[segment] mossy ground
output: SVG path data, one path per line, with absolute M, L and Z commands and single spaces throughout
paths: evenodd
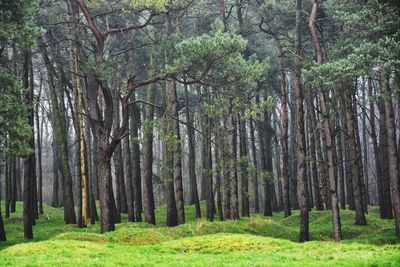
M 194 219 L 194 207 L 186 206 L 187 223 L 178 227 L 170 228 L 165 227 L 165 207 L 158 207 L 156 213 L 157 226 L 151 226 L 145 223 L 130 223 L 124 222 L 116 226 L 116 231 L 100 235 L 98 224 L 81 229 L 63 224 L 63 210 L 45 206 L 45 211 L 50 217 L 41 216 L 34 228 L 34 241 L 26 242 L 23 238 L 21 203 L 17 205 L 18 212 L 5 221 L 8 241 L 0 244 L 0 266 L 164 266 L 334 266 L 400 266 L 400 240 L 395 239 L 394 220 L 380 220 L 377 208 L 370 208 L 367 226 L 354 226 L 354 212 L 346 210 L 341 211 L 344 240 L 339 243 L 332 242 L 330 211 L 313 211 L 310 215 L 310 232 L 312 241 L 305 243 L 298 243 L 298 212 L 294 212 L 293 216 L 284 219 L 282 213 L 277 213 L 271 218 L 253 214 L 251 218 L 244 218 L 238 221 L 212 222 Z

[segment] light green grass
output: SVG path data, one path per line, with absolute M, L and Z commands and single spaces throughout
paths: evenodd
M 170 266 L 400 266 L 400 242 L 395 237 L 393 220 L 380 220 L 376 208 L 370 208 L 370 213 L 367 217 L 368 226 L 354 226 L 354 212 L 345 210 L 341 212 L 344 239 L 340 244 L 332 242 L 331 235 L 330 211 L 313 211 L 310 215 L 310 233 L 312 241 L 303 244 L 297 243 L 299 214 L 295 211 L 291 217 L 283 218 L 283 213 L 275 213 L 272 218 L 257 215 L 237 221 L 219 222 L 210 222 L 194 219 L 194 208 L 186 205 L 187 224 L 171 228 L 164 227 L 165 217 L 165 207 L 158 207 L 156 212 L 157 226 L 151 226 L 145 223 L 132 223 L 124 222 L 116 226 L 116 231 L 100 235 L 98 224 L 81 229 L 63 224 L 63 210 L 45 206 L 45 210 L 51 219 L 41 217 L 34 228 L 35 241 L 27 242 L 23 240 L 21 206 L 18 202 L 18 212 L 5 220 L 8 242 L 0 244 L 0 266 Z M 125 215 L 122 220 L 127 221 Z

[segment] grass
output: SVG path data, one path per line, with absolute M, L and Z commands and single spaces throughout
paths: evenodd
M 312 241 L 305 243 L 297 243 L 299 214 L 295 210 L 291 217 L 285 219 L 282 213 L 275 213 L 272 218 L 256 215 L 236 221 L 221 222 L 217 221 L 211 223 L 205 220 L 194 220 L 194 207 L 186 205 L 187 224 L 172 228 L 165 227 L 165 207 L 158 207 L 156 213 L 157 226 L 151 226 L 145 223 L 132 223 L 124 222 L 116 226 L 116 231 L 100 235 L 98 224 L 81 229 L 63 224 L 63 210 L 45 206 L 45 210 L 51 219 L 41 217 L 34 228 L 34 241 L 27 242 L 23 238 L 21 203 L 18 203 L 17 212 L 5 221 L 8 241 L 0 244 L 0 266 L 132 266 L 297 266 L 400 266 L 400 241 L 395 238 L 394 220 L 380 220 L 377 208 L 370 207 L 367 226 L 354 226 L 354 213 L 345 209 L 341 213 L 344 240 L 339 243 L 332 242 L 331 217 L 330 211 L 313 211 L 310 215 L 310 236 Z

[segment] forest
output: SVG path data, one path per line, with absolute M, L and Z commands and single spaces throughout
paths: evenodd
M 0 0 L 0 266 L 304 266 L 400 266 L 400 1 L 394 0 Z

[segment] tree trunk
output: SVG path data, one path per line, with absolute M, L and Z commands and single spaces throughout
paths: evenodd
M 353 188 L 354 194 L 354 200 L 356 216 L 355 221 L 356 225 L 366 225 L 367 223 L 365 218 L 362 197 L 362 191 L 361 184 L 359 180 L 360 177 L 359 172 L 356 143 L 355 136 L 354 115 L 352 103 L 352 99 L 351 88 L 347 88 L 345 95 L 344 100 L 346 107 L 347 136 L 347 147 L 349 151 L 349 156 L 348 160 L 350 165 Z M 349 83 L 345 84 L 349 86 Z
M 249 196 L 249 185 L 248 176 L 249 176 L 248 172 L 249 160 L 247 148 L 247 139 L 246 124 L 243 118 L 244 118 L 245 113 L 243 109 L 240 114 L 239 120 L 239 131 L 240 145 L 239 149 L 240 153 L 240 164 L 241 186 L 241 213 L 243 217 L 250 217 Z
M 315 116 L 314 103 L 313 98 L 310 97 L 307 105 L 308 107 L 308 112 L 310 124 L 310 150 L 311 168 L 313 188 L 314 188 L 315 206 L 317 210 L 324 210 L 322 199 L 320 192 L 320 188 L 319 177 L 317 169 L 317 158 L 316 147 L 319 141 L 319 130 L 317 129 L 317 125 Z
M 389 73 L 383 65 L 381 68 L 381 87 L 382 93 L 384 97 L 384 104 L 386 116 L 386 124 L 388 139 L 389 155 L 390 177 L 390 186 L 391 198 L 393 206 L 393 210 L 395 222 L 396 232 L 397 237 L 400 238 L 400 201 L 399 178 L 399 166 L 397 150 L 396 137 L 396 131 L 394 119 L 394 115 L 391 97 L 391 91 L 389 83 Z
M 194 130 L 191 126 L 187 126 L 188 146 L 189 153 L 188 157 L 189 157 L 188 161 L 190 190 L 190 198 L 189 205 L 195 205 L 195 214 L 196 218 L 201 218 L 201 214 L 199 198 L 198 193 L 196 173 L 195 166 L 196 159 L 195 150 L 195 137 Z M 193 125 L 194 120 L 190 114 L 189 97 L 188 91 L 188 87 L 185 83 L 184 87 L 185 91 L 185 109 L 186 121 L 188 125 Z
M 139 106 L 135 105 L 130 108 L 131 116 L 130 124 L 131 128 L 131 138 L 132 156 L 131 177 L 133 184 L 131 185 L 133 189 L 133 197 L 132 201 L 134 201 L 135 207 L 134 206 L 135 213 L 135 217 L 137 222 L 142 222 L 142 186 L 141 175 L 140 154 L 139 139 L 138 141 L 139 136 L 140 118 L 140 111 Z M 134 93 L 131 98 L 133 101 Z M 148 128 L 149 126 L 144 125 Z M 149 90 L 154 90 L 153 88 Z
M 59 147 L 61 158 L 61 171 L 63 182 L 63 194 L 64 214 L 64 218 L 67 224 L 76 224 L 76 217 L 74 207 L 72 184 L 72 178 L 69 166 L 68 156 L 67 133 L 65 119 L 64 92 L 64 84 L 61 83 L 58 97 L 56 91 L 54 77 L 55 71 L 53 65 L 50 61 L 45 48 L 42 45 L 40 48 L 47 71 L 52 110 L 52 123 L 55 136 L 57 141 L 56 143 Z
M 250 120 L 250 137 L 251 147 L 252 157 L 254 168 L 253 180 L 254 196 L 254 211 L 255 213 L 259 213 L 259 196 L 258 187 L 259 183 L 258 178 L 259 178 L 257 169 L 257 159 L 256 152 L 255 133 L 254 135 L 255 130 L 254 125 L 254 121 L 252 117 Z
M 264 168 L 266 175 L 264 183 L 264 196 L 265 194 L 264 203 L 264 216 L 272 216 L 272 204 L 274 197 L 273 192 L 274 188 L 273 177 L 272 150 L 272 134 L 273 136 L 271 125 L 271 117 L 270 119 L 271 114 L 268 112 L 264 112 L 263 131 L 259 131 L 264 135 L 260 138 L 264 138 L 264 146 L 260 148 L 262 153 L 264 154 L 264 159 L 265 163 Z
M 163 93 L 165 104 L 165 111 L 163 121 L 163 146 L 164 150 L 163 157 L 164 163 L 163 178 L 166 192 L 167 218 L 166 225 L 169 227 L 178 226 L 178 221 L 177 208 L 176 204 L 174 182 L 174 152 L 177 140 L 174 131 L 173 122 L 169 115 L 174 114 L 174 105 L 173 107 L 174 99 L 174 81 L 171 80 L 163 86 Z
M 281 142 L 283 159 L 282 164 L 282 173 L 283 195 L 283 206 L 285 215 L 283 216 L 287 217 L 291 215 L 290 196 L 290 190 L 289 167 L 289 157 L 288 134 L 288 122 L 289 120 L 288 115 L 287 102 L 286 81 L 286 77 L 284 61 L 283 47 L 277 32 L 274 21 L 271 28 L 277 49 L 277 54 L 279 61 L 279 82 L 280 86 L 281 108 Z
M 153 129 L 154 107 L 150 105 L 146 105 L 145 110 L 144 132 L 143 135 L 143 184 L 144 182 L 143 191 L 143 204 L 145 221 L 151 224 L 155 224 L 155 216 L 154 212 L 155 206 L 154 202 L 153 187 L 152 177 L 153 171 Z M 147 101 L 153 104 L 155 97 L 155 84 L 150 84 L 147 89 Z M 149 76 L 152 76 L 154 69 L 154 60 L 152 55 L 150 62 L 150 67 Z M 135 169 L 133 165 L 133 172 L 135 172 Z
M 378 143 L 375 120 L 375 107 L 373 99 L 373 93 L 372 82 L 370 78 L 368 80 L 368 95 L 371 100 L 369 105 L 370 109 L 370 115 L 371 137 L 373 144 L 375 163 L 375 171 L 377 179 L 378 197 L 380 213 L 380 217 L 383 219 L 392 219 L 393 217 L 391 200 L 390 193 L 390 187 L 388 181 L 389 179 L 387 175 L 388 174 L 387 169 L 388 164 L 387 155 L 387 140 L 384 108 L 380 109 L 382 110 L 381 117 L 379 121 L 380 125 L 380 137 L 383 142 Z M 386 145 L 385 147 L 381 146 L 385 143 Z
M 340 241 L 342 238 L 341 226 L 339 208 L 336 187 L 335 171 L 334 158 L 334 150 L 332 137 L 328 119 L 329 115 L 326 105 L 325 101 L 326 101 L 324 92 L 319 89 L 318 96 L 320 102 L 320 106 L 322 114 L 322 124 L 325 136 L 325 145 L 327 153 L 328 172 L 329 182 L 329 190 L 331 203 L 332 213 L 333 232 L 334 238 L 336 242 Z M 322 48 L 320 44 L 315 27 L 316 17 L 318 10 L 318 0 L 314 0 L 313 3 L 312 10 L 309 21 L 309 27 L 314 46 L 316 51 L 318 65 L 323 63 L 323 53 Z
M 184 224 L 185 222 L 184 198 L 183 191 L 183 186 L 182 163 L 182 146 L 180 134 L 180 128 L 179 121 L 173 119 L 173 131 L 177 139 L 177 142 L 174 148 L 174 171 L 175 193 L 176 204 L 177 210 L 178 224 Z M 179 112 L 177 91 L 175 81 L 172 85 L 172 91 L 173 97 L 171 105 L 173 106 L 173 114 L 178 120 L 179 116 Z
M 301 53 L 301 24 L 302 0 L 296 0 L 296 25 L 294 31 L 295 37 L 295 47 L 294 68 L 294 89 L 296 100 L 296 124 L 297 132 L 296 130 L 297 152 L 298 185 L 298 199 L 300 210 L 300 242 L 304 242 L 309 240 L 309 213 L 307 189 L 307 184 L 305 154 L 305 136 L 304 125 L 303 102 L 304 99 L 303 94 L 303 90 L 301 82 L 301 61 L 300 57 Z

